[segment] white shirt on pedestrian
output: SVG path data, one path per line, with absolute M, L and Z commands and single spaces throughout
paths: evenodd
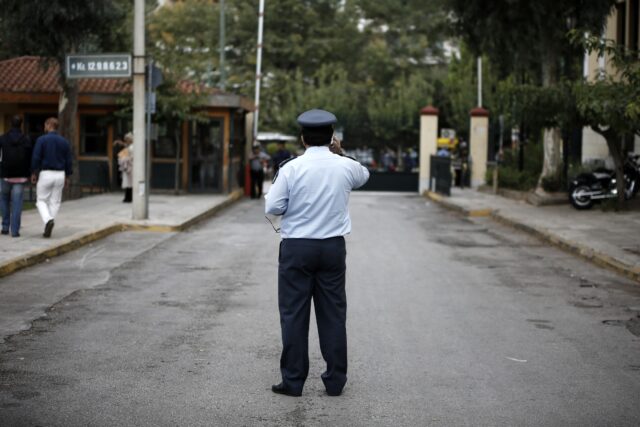
M 265 213 L 273 215 L 282 215 L 280 235 L 284 238 L 324 239 L 349 234 L 351 230 L 351 223 L 348 208 L 348 203 L 351 190 L 364 185 L 369 178 L 369 171 L 355 160 L 332 153 L 327 146 L 309 146 L 302 156 L 288 162 L 281 167 L 277 178 L 266 196 Z

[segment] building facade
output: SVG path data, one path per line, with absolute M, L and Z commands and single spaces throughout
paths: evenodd
M 246 147 L 250 140 L 247 135 L 247 120 L 252 120 L 253 102 L 245 97 L 213 89 L 208 89 L 202 106 L 198 108 L 206 120 L 167 124 L 152 124 L 150 138 L 151 189 L 156 191 L 165 190 L 185 192 L 230 192 L 241 185 Z M 127 79 L 80 79 L 77 118 L 77 138 L 72 142 L 78 163 L 81 185 L 106 191 L 119 188 L 120 177 L 117 167 L 117 149 L 113 143 L 131 131 L 131 118 L 122 114 L 123 103 L 131 94 L 131 81 Z M 0 62 L 0 133 L 7 132 L 12 115 L 23 116 L 25 130 L 34 140 L 43 133 L 43 124 L 47 117 L 57 117 L 61 89 L 58 83 L 58 65 L 38 57 L 19 57 Z
M 625 1 L 618 1 L 607 18 L 603 38 L 613 40 L 629 49 L 637 51 L 640 45 L 640 0 L 627 0 Z M 586 163 L 596 160 L 606 160 L 610 158 L 605 139 L 589 128 L 584 128 L 582 136 L 582 162 Z M 585 78 L 592 81 L 597 79 L 602 72 L 609 74 L 616 74 L 609 57 L 593 54 L 585 54 L 583 70 Z M 629 136 L 626 146 L 633 152 L 640 153 L 640 136 Z

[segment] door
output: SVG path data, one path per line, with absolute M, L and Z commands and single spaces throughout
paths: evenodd
M 222 166 L 223 132 L 222 119 L 213 119 L 207 122 L 192 122 L 191 127 L 191 131 L 189 173 L 189 189 L 193 192 L 217 192 L 221 191 L 222 181 Z

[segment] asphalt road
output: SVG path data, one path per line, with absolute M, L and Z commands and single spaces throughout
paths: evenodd
M 342 397 L 326 397 L 320 378 L 323 368 L 313 321 L 310 336 L 311 372 L 301 399 L 272 394 L 270 385 L 279 382 L 280 339 L 276 295 L 276 262 L 279 239 L 262 216 L 262 202 L 244 200 L 205 223 L 180 234 L 125 233 L 105 239 L 98 246 L 80 250 L 0 280 L 0 298 L 13 297 L 12 307 L 34 300 L 39 285 L 47 289 L 64 286 L 65 291 L 47 293 L 51 305 L 26 330 L 6 338 L 0 345 L 0 426 L 105 426 L 109 425 L 320 426 L 635 426 L 640 425 L 640 286 L 488 220 L 470 220 L 458 217 L 416 196 L 358 193 L 352 196 L 353 233 L 347 238 L 348 290 L 349 379 Z M 42 300 L 25 311 L 34 317 Z M 22 299 L 15 296 L 22 288 L 29 290 Z

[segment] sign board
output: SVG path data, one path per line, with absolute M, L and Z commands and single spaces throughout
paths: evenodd
M 155 114 L 156 112 L 156 93 L 154 92 L 147 92 L 146 95 L 146 99 L 145 112 L 149 114 Z
M 71 79 L 78 78 L 129 78 L 132 74 L 132 58 L 130 54 L 90 54 L 85 55 L 66 55 L 66 65 L 65 70 L 67 78 Z
M 441 138 L 445 138 L 454 139 L 456 138 L 456 132 L 454 129 L 444 128 L 442 129 L 441 130 Z

